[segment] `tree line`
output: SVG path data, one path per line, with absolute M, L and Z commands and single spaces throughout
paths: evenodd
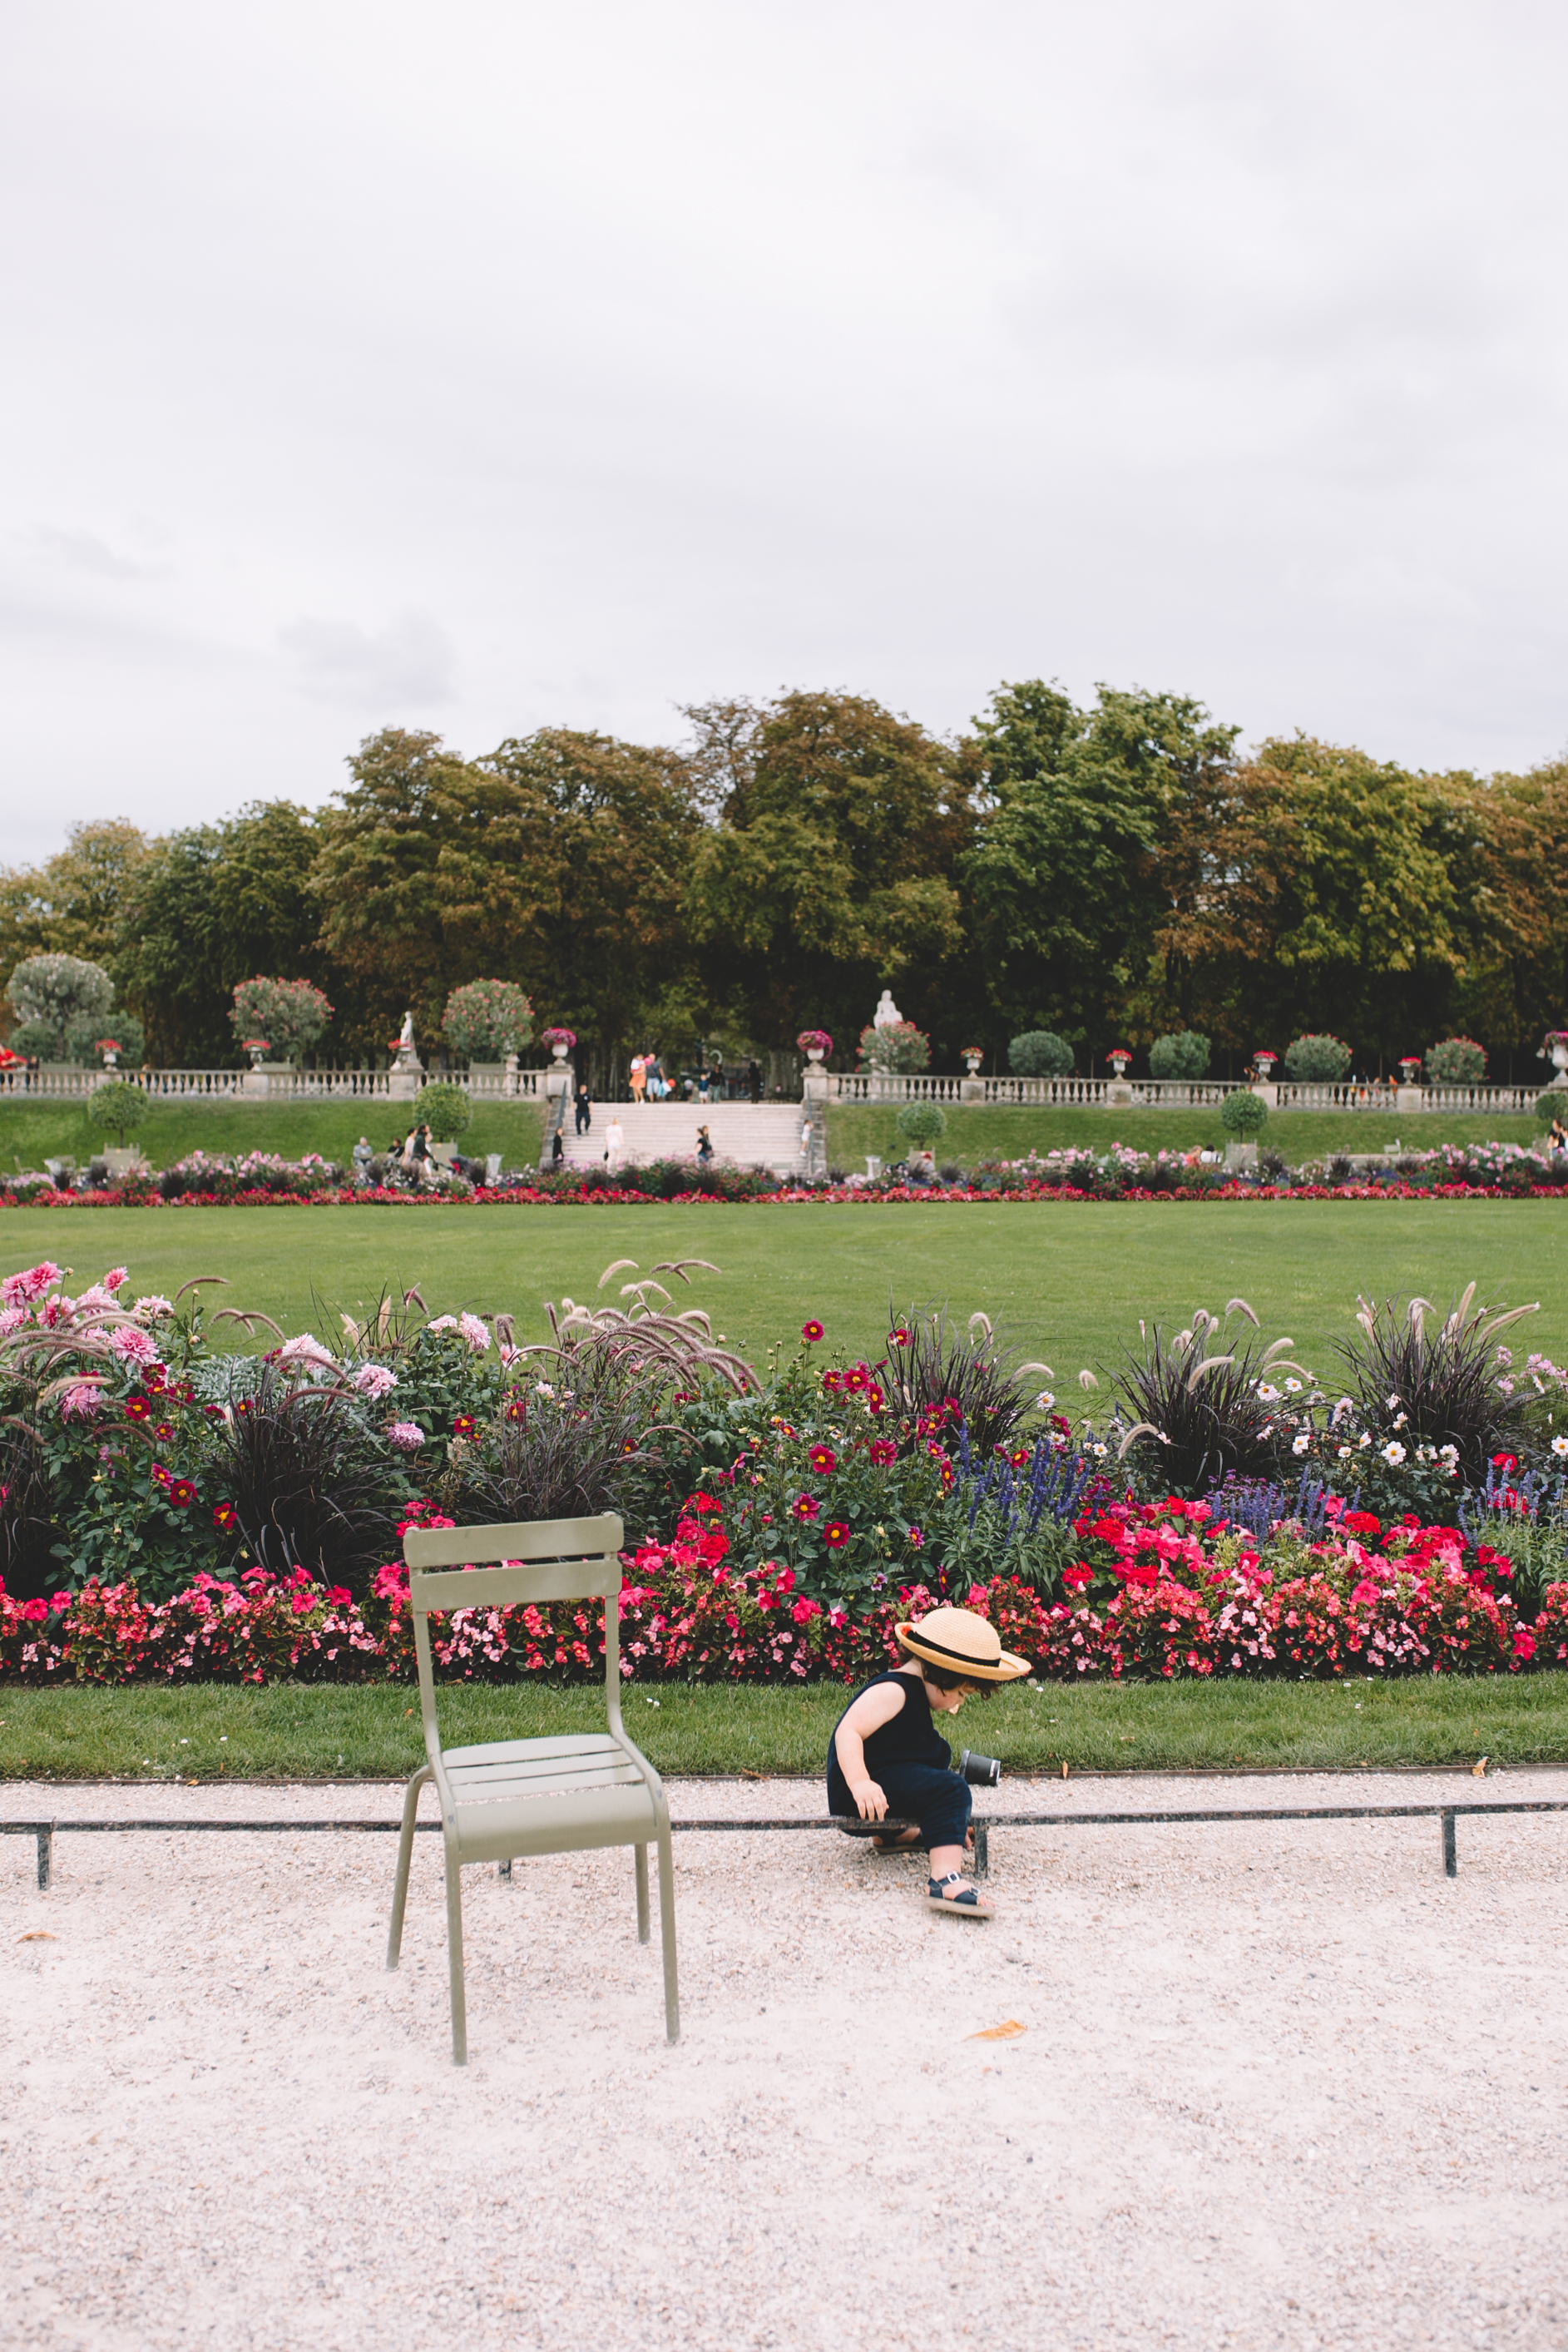
M 844 1066 L 883 985 L 932 1040 L 933 1067 L 952 1069 L 967 1045 L 1004 1070 L 1011 1034 L 1048 1028 L 1071 1042 L 1081 1072 L 1102 1072 L 1105 1050 L 1182 1029 L 1207 1033 L 1227 1067 L 1306 1030 L 1337 1032 L 1367 1072 L 1460 1031 L 1487 1046 L 1494 1076 L 1532 1077 L 1541 1035 L 1568 1015 L 1568 759 L 1515 775 L 1415 771 L 1297 733 L 1239 754 L 1239 733 L 1186 697 L 1102 688 L 1085 709 L 1052 683 L 1003 685 L 966 734 L 946 740 L 861 696 L 806 691 L 689 707 L 680 744 L 645 747 L 592 732 L 549 728 L 466 759 L 428 731 L 383 729 L 348 760 L 349 782 L 319 812 L 269 799 L 215 822 L 151 837 L 127 820 L 86 824 L 41 867 L 0 872 L 0 986 L 21 958 L 55 950 L 99 961 L 145 1027 L 148 1059 L 171 1066 L 233 1063 L 232 990 L 256 973 L 316 982 L 337 1008 L 320 1058 L 380 1064 L 407 1006 L 432 1050 L 450 990 L 481 977 L 520 983 L 543 1021 L 571 1027 L 601 1079 L 635 1050 L 789 1055 L 803 1027 L 827 1028 Z

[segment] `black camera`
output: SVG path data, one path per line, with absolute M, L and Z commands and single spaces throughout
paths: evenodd
M 967 1782 L 975 1787 L 997 1787 L 1001 1776 L 1001 1766 L 999 1760 L 966 1748 L 960 1755 L 959 1772 Z

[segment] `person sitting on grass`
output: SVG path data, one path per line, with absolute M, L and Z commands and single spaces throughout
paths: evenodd
M 883 1853 L 924 1844 L 929 1852 L 928 1903 L 971 1918 L 993 1916 L 994 1905 L 961 1874 L 965 1846 L 970 1840 L 970 1788 L 951 1768 L 951 1749 L 933 1725 L 933 1713 L 956 1714 L 968 1696 L 1030 1674 L 1029 1662 L 1002 1650 L 996 1630 L 975 1612 L 945 1606 L 894 1631 L 906 1663 L 875 1677 L 859 1691 L 835 1727 L 828 1754 L 828 1808 L 835 1816 L 881 1822 L 892 1812 L 919 1824 L 896 1838 L 878 1838 L 873 1850 Z

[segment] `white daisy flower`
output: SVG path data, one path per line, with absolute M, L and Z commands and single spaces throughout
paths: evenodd
M 1292 1376 L 1284 1380 L 1284 1391 L 1287 1395 L 1291 1395 L 1301 1392 L 1302 1386 L 1301 1381 Z
M 1036 1409 L 1040 1411 L 1049 1411 L 1056 1402 L 1054 1393 L 1048 1390 L 1041 1390 L 1035 1401 Z
M 1292 1452 L 1298 1457 L 1305 1455 L 1309 1452 L 1312 1443 L 1311 1433 L 1303 1432 L 1295 1438 L 1292 1444 Z
M 1260 1399 L 1267 1402 L 1272 1402 L 1279 1400 L 1281 1392 L 1278 1388 L 1270 1383 L 1260 1381 L 1257 1391 Z
M 1568 1435 L 1559 1433 L 1552 1439 L 1551 1449 L 1554 1455 L 1561 1459 L 1568 1455 Z
M 1406 1456 L 1406 1448 L 1396 1441 L 1391 1441 L 1380 1449 L 1382 1457 L 1390 1466 L 1399 1466 L 1405 1463 Z

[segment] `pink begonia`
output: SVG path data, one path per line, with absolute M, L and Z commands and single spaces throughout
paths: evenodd
M 172 1316 L 174 1310 L 171 1299 L 157 1294 L 149 1294 L 137 1297 L 132 1310 L 138 1318 L 149 1323 L 161 1318 Z
M 491 1345 L 491 1335 L 486 1325 L 479 1318 L 465 1312 L 459 1318 L 458 1329 L 472 1351 L 476 1354 L 487 1351 Z
M 62 1269 L 52 1262 L 45 1261 L 34 1267 L 7 1276 L 0 1284 L 0 1300 L 7 1307 L 31 1304 L 43 1297 L 49 1288 L 61 1278 Z
M 61 1401 L 60 1414 L 62 1421 L 75 1418 L 90 1421 L 101 1412 L 103 1401 L 99 1388 L 95 1383 L 80 1382 L 67 1390 Z
M 397 1376 L 387 1367 L 374 1363 L 366 1363 L 354 1374 L 352 1384 L 359 1392 L 373 1402 L 380 1402 L 398 1385 Z
M 111 1331 L 109 1340 L 110 1349 L 127 1360 L 141 1365 L 148 1365 L 157 1360 L 157 1347 L 148 1334 L 134 1326 L 121 1326 Z
M 421 1448 L 424 1442 L 423 1433 L 417 1424 L 407 1422 L 394 1422 L 386 1432 L 389 1444 L 399 1450 L 411 1452 Z
M 329 1352 L 310 1333 L 304 1333 L 286 1341 L 278 1351 L 278 1360 L 283 1364 L 332 1367 L 335 1361 Z

